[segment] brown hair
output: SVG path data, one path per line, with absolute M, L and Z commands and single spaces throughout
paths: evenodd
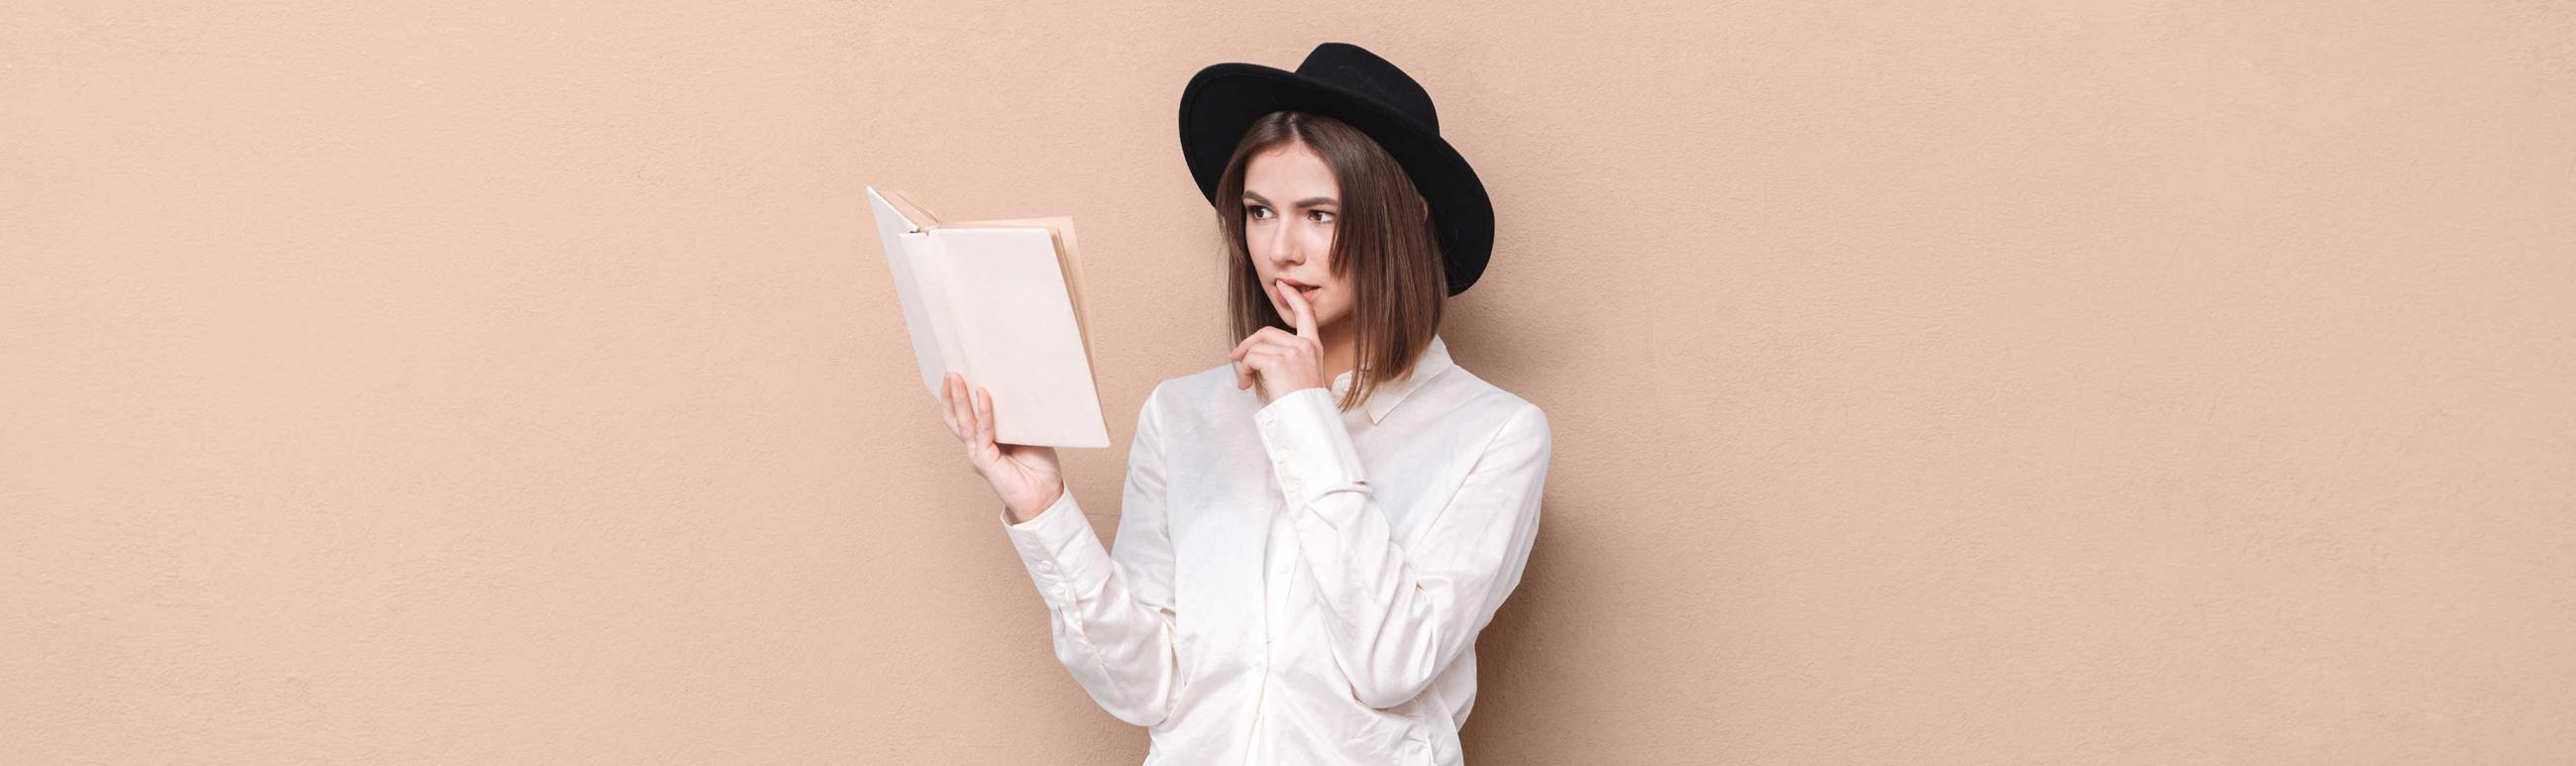
M 1356 368 L 1351 386 L 1337 406 L 1346 411 L 1363 405 L 1381 383 L 1406 377 L 1439 328 L 1447 288 L 1437 236 L 1414 184 L 1398 162 L 1370 137 L 1341 121 L 1314 114 L 1282 110 L 1263 116 L 1246 130 L 1218 182 L 1215 205 L 1223 247 L 1229 259 L 1230 346 L 1268 326 L 1294 331 L 1293 321 L 1278 315 L 1251 261 L 1245 233 L 1244 176 L 1250 157 L 1285 145 L 1302 144 L 1316 152 L 1332 170 L 1339 188 L 1340 203 L 1328 258 L 1331 273 L 1352 287 L 1351 330 Z

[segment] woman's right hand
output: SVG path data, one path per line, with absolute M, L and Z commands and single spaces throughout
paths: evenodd
M 991 394 L 981 387 L 971 387 L 959 373 L 947 374 L 942 387 L 943 420 L 965 444 L 967 456 L 975 471 L 987 481 L 1006 506 L 1012 523 L 1021 523 L 1052 506 L 1064 490 L 1056 451 L 1053 447 L 995 444 Z

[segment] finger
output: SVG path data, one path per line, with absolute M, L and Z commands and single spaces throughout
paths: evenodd
M 987 449 L 993 448 L 995 432 L 990 395 L 987 389 L 977 387 L 977 410 L 979 417 L 979 441 Z
M 1311 309 L 1302 295 L 1295 289 L 1281 284 L 1283 294 L 1292 310 L 1295 333 L 1299 338 L 1319 339 Z
M 1238 368 L 1250 370 L 1257 370 L 1253 363 L 1256 357 L 1264 351 L 1278 346 L 1276 339 L 1265 334 L 1256 334 L 1251 342 L 1247 343 L 1238 354 Z
M 1238 381 L 1238 389 L 1249 389 L 1258 384 L 1260 379 L 1260 370 L 1256 354 L 1263 346 L 1257 345 L 1247 349 L 1241 359 L 1235 363 Z
M 1249 349 L 1267 343 L 1291 343 L 1298 337 L 1285 330 L 1274 327 L 1263 327 L 1241 341 L 1229 356 L 1240 360 Z
M 966 425 L 968 421 L 965 409 L 963 378 L 955 373 L 950 373 L 945 380 L 942 391 L 943 418 L 952 430 L 952 434 L 963 441 L 967 436 Z
M 1262 327 L 1241 341 L 1229 355 L 1233 358 L 1240 359 L 1245 351 L 1252 347 L 1265 342 L 1292 343 L 1299 337 L 1289 331 L 1274 327 Z
M 957 404 L 959 408 L 960 440 L 966 446 L 968 455 L 981 463 L 982 453 L 975 438 L 975 434 L 979 428 L 972 403 L 972 394 L 969 388 L 962 383 L 958 389 Z
M 1259 373 L 1267 374 L 1273 370 L 1280 353 L 1275 347 L 1265 345 L 1261 347 L 1257 347 L 1248 352 L 1243 363 L 1245 367 Z
M 1248 369 L 1253 371 L 1253 385 L 1266 386 L 1270 375 L 1279 367 L 1278 363 L 1284 354 L 1277 346 L 1265 345 L 1249 351 L 1243 364 Z
M 948 425 L 954 433 L 955 425 L 953 421 L 953 404 L 951 400 L 951 390 L 953 386 L 953 378 L 943 377 L 939 392 L 940 414 L 944 424 Z

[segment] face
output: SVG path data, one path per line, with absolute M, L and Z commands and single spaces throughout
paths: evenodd
M 1244 172 L 1244 230 L 1249 256 L 1278 315 L 1294 323 L 1294 312 L 1282 295 L 1277 280 L 1283 277 L 1314 288 L 1302 291 L 1319 328 L 1335 324 L 1350 311 L 1351 299 L 1346 281 L 1332 275 L 1328 260 L 1340 209 L 1337 179 L 1324 159 L 1305 145 L 1293 142 L 1250 157 Z

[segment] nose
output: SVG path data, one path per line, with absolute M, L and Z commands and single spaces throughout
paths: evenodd
M 1270 257 L 1276 266 L 1291 266 L 1302 263 L 1306 258 L 1298 248 L 1299 239 L 1292 236 L 1286 226 L 1274 226 L 1269 229 L 1270 240 L 1268 250 Z

